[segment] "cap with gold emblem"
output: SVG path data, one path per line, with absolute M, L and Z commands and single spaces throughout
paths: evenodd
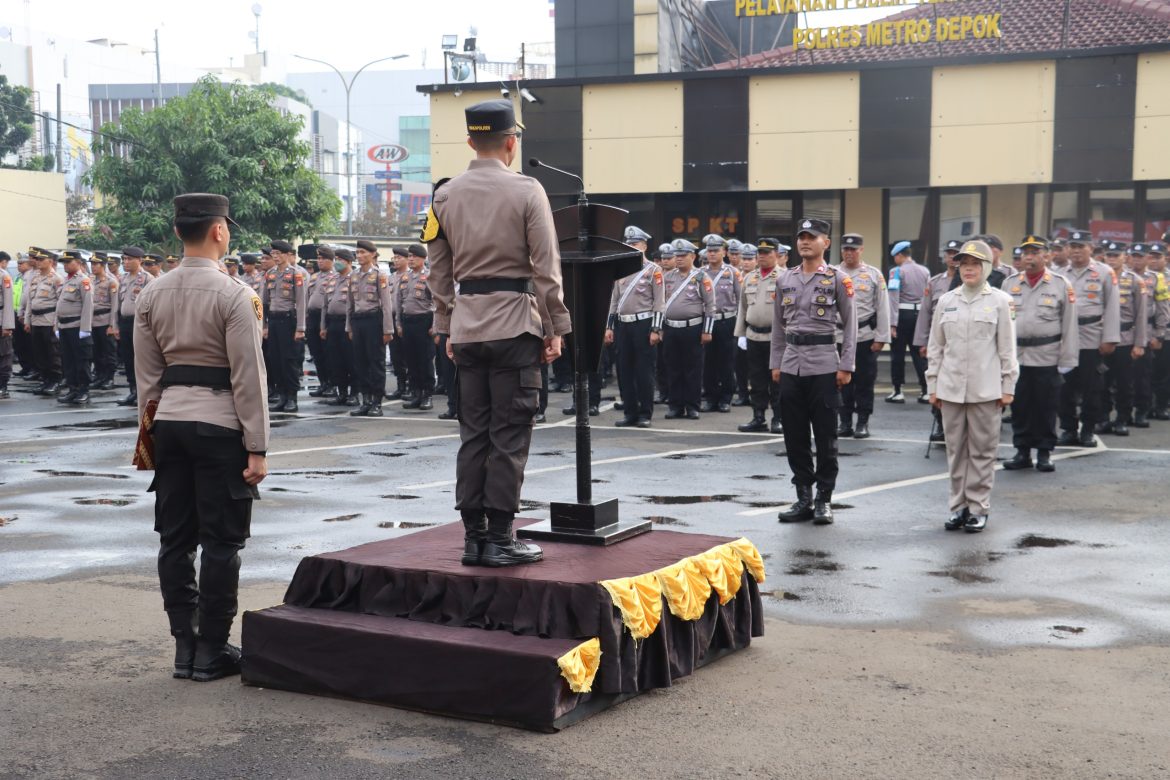
M 831 224 L 827 221 L 815 218 L 805 218 L 798 223 L 798 235 L 802 233 L 809 233 L 817 236 L 828 237 L 831 233 Z
M 516 121 L 513 105 L 510 100 L 498 99 L 475 104 L 465 109 L 465 116 L 468 134 L 475 135 L 509 132 L 518 128 L 522 130 L 524 126 Z
M 240 227 L 229 215 L 229 199 L 222 195 L 206 193 L 190 193 L 176 196 L 173 201 L 175 213 L 174 218 L 175 223 L 192 223 L 216 217 L 222 217 L 233 226 Z
M 1045 249 L 1049 248 L 1049 242 L 1041 237 L 1034 235 L 1026 235 L 1019 244 L 1019 248 L 1034 247 Z
M 958 253 L 956 259 L 960 260 L 964 257 L 971 257 L 987 263 L 992 262 L 993 255 L 989 246 L 984 241 L 978 240 L 972 240 L 964 243 Z
M 61 258 L 67 261 L 70 260 L 75 260 L 83 262 L 88 261 L 91 255 L 89 251 L 81 249 L 66 249 L 61 254 Z

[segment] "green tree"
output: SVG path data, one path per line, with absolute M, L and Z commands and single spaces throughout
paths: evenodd
M 341 201 L 306 165 L 312 148 L 297 137 L 303 122 L 301 117 L 283 114 L 270 105 L 272 94 L 238 84 L 223 85 L 211 76 L 201 79 L 189 93 L 147 113 L 134 109 L 123 112 L 119 123 L 105 125 L 95 143 L 95 161 L 86 178 L 101 194 L 104 203 L 95 215 L 94 229 L 78 237 L 77 245 L 89 248 L 115 248 L 129 243 L 177 251 L 178 243 L 172 232 L 173 197 L 186 192 L 212 192 L 229 196 L 233 216 L 242 228 L 233 230 L 233 247 L 250 247 L 272 238 L 310 238 L 330 230 L 340 213 Z
M 0 159 L 18 151 L 32 136 L 34 129 L 34 120 L 30 105 L 31 91 L 26 87 L 9 84 L 6 75 L 0 75 Z

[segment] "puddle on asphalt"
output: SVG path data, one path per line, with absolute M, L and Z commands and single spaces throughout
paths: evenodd
M 731 502 L 736 500 L 739 496 L 728 494 L 715 494 L 707 496 L 638 496 L 638 498 L 648 503 L 660 505 L 683 505 L 718 502 Z
M 1076 635 L 1082 633 L 1086 630 L 1084 627 L 1063 625 L 1052 626 L 1053 631 Z M 1054 633 L 1053 636 L 1060 638 L 1066 638 Z
M 138 422 L 136 418 L 130 417 L 69 423 L 42 427 L 41 430 L 56 431 L 75 431 L 80 430 L 103 431 L 137 428 Z
M 136 503 L 136 499 L 130 498 L 78 498 L 73 501 L 76 505 L 90 506 L 97 505 L 123 507 Z
M 78 477 L 99 478 L 122 479 L 120 480 L 130 479 L 127 475 L 84 472 L 72 471 L 62 471 L 46 469 L 39 469 L 35 472 L 57 477 Z
M 786 591 L 760 591 L 761 596 L 778 601 L 801 601 L 802 599 L 799 595 Z
M 595 478 L 590 481 L 594 484 L 604 484 L 609 482 L 609 480 L 597 478 Z
M 666 516 L 646 516 L 641 519 L 650 521 L 653 525 L 674 525 L 687 526 L 690 525 L 677 518 Z
M 290 493 L 307 494 L 309 491 L 305 491 L 295 490 L 291 489 L 282 487 L 266 487 L 263 489 L 268 492 Z
M 433 523 L 406 521 L 385 521 L 378 524 L 378 527 L 384 529 L 417 529 L 436 526 L 437 524 Z
M 1096 549 L 1103 549 L 1115 546 L 1104 543 L 1089 543 L 1073 540 L 1049 537 L 1035 534 L 1029 534 L 1020 538 L 1016 543 L 1016 549 L 1053 548 L 1067 546 L 1081 546 Z
M 285 471 L 278 471 L 270 472 L 268 476 L 303 476 L 309 478 L 325 478 L 342 475 L 353 475 L 361 473 L 359 470 L 307 470 Z
M 362 516 L 360 512 L 353 514 L 348 514 L 324 519 L 323 522 L 342 522 L 351 520 Z
M 778 474 L 774 475 L 752 475 L 747 478 L 755 480 L 772 480 L 781 478 L 784 475 Z
M 769 508 L 775 508 L 785 503 L 785 500 L 772 500 L 770 501 L 760 501 L 736 502 L 748 507 L 764 509 Z M 832 502 L 830 507 L 837 510 L 844 509 L 851 509 L 855 508 L 853 504 Z
M 406 453 L 398 452 L 371 452 L 370 455 L 382 457 L 391 458 L 404 457 Z
M 964 584 L 982 584 L 996 582 L 993 578 L 965 569 L 956 567 L 952 567 L 944 570 L 932 571 L 928 572 L 929 576 L 940 577 L 948 577 Z
M 415 500 L 420 498 L 419 496 L 407 494 L 389 494 L 380 496 L 381 499 L 398 500 Z
M 798 549 L 791 554 L 794 560 L 785 573 L 792 576 L 805 576 L 815 572 L 836 572 L 845 568 L 831 560 L 832 554 L 825 551 L 805 549 Z
M 685 453 L 677 453 L 671 455 L 665 456 L 664 459 L 674 460 L 693 459 L 707 459 L 713 457 L 707 454 Z

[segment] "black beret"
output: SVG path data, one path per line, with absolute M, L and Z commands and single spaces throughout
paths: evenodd
M 394 246 L 391 250 L 394 255 L 396 256 L 405 257 L 409 255 L 405 247 L 398 246 Z
M 371 241 L 364 239 L 356 241 L 357 248 L 366 250 L 377 255 L 378 251 L 377 246 Z
M 342 247 L 335 250 L 335 257 L 351 262 L 354 260 L 354 255 L 353 251 L 344 247 Z
M 513 106 L 510 100 L 504 99 L 497 99 L 476 104 L 465 109 L 465 115 L 468 133 L 472 135 L 492 133 L 500 133 L 512 130 L 518 126 L 523 130 L 523 125 L 517 123 Z
M 135 246 L 129 246 L 122 249 L 122 255 L 125 257 L 138 258 L 140 259 L 146 257 L 145 252 L 142 248 Z
M 425 258 L 427 257 L 427 252 L 426 248 L 419 244 L 412 244 L 407 248 L 407 253 L 416 257 Z
M 242 253 L 240 256 L 241 263 L 247 265 L 254 265 L 258 263 L 259 258 L 257 254 L 253 253 Z
M 270 242 L 271 249 L 285 253 L 294 253 L 295 251 L 294 247 L 289 242 L 282 240 L 275 240 Z
M 317 257 L 321 258 L 332 259 L 334 256 L 334 250 L 330 247 L 326 245 L 318 245 L 316 248 Z
M 222 195 L 206 193 L 189 193 L 175 197 L 173 201 L 175 213 L 174 218 L 176 223 L 185 222 L 196 222 L 215 217 L 224 217 L 231 225 L 239 226 L 229 215 L 229 199 Z
M 989 233 L 984 236 L 984 242 L 990 246 L 1001 251 L 1005 248 L 1001 238 L 995 234 Z

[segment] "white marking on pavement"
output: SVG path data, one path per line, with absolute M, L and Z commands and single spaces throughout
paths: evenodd
M 362 448 L 422 442 L 454 438 L 459 438 L 459 433 L 400 439 L 340 445 L 335 445 L 279 451 L 272 451 L 268 452 L 268 458 L 298 454 Z

